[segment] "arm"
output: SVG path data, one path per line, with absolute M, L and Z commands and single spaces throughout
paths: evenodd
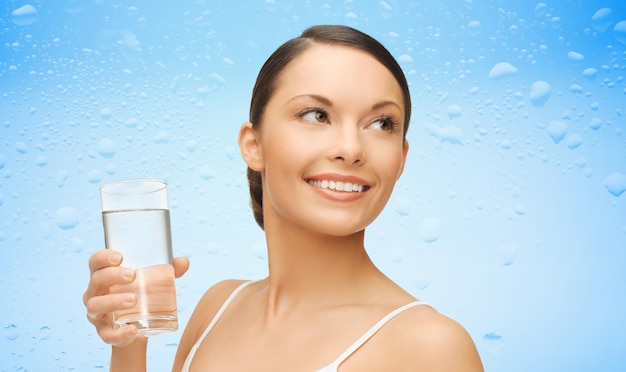
M 146 358 L 148 338 L 146 337 L 139 337 L 131 344 L 123 347 L 117 346 L 112 346 L 111 362 L 110 367 L 110 372 L 125 371 L 146 371 Z

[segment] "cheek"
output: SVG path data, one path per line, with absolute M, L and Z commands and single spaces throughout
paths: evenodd
M 399 176 L 403 168 L 404 158 L 404 154 L 403 149 L 398 147 L 396 144 L 392 146 L 377 146 L 377 151 L 368 157 L 368 162 L 377 169 L 384 178 L 389 180 L 395 182 Z
M 308 146 L 296 136 L 291 136 L 284 131 L 280 133 L 272 133 L 265 138 L 263 144 L 264 149 L 263 153 L 264 159 L 264 174 L 267 185 L 267 191 L 275 196 L 287 193 L 289 189 L 294 187 L 294 183 L 301 177 L 302 170 L 306 163 Z
M 275 165 L 283 167 L 297 167 L 304 160 L 311 157 L 315 150 L 313 145 L 317 141 L 311 141 L 311 136 L 304 132 L 295 130 L 289 130 L 287 122 L 282 130 L 275 130 L 269 131 L 263 136 L 262 141 L 264 151 L 264 157 L 266 165 L 271 167 Z

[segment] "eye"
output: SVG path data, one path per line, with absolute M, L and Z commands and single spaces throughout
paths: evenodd
M 322 123 L 328 122 L 328 115 L 326 111 L 320 108 L 311 108 L 303 111 L 299 114 L 297 115 L 301 118 L 308 121 Z
M 389 117 L 381 117 L 372 122 L 370 125 L 373 129 L 384 131 L 393 131 L 397 126 L 397 125 L 396 121 Z

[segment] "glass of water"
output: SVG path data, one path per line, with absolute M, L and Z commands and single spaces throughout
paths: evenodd
M 122 266 L 137 270 L 134 282 L 124 285 L 116 285 L 111 288 L 111 293 L 136 293 L 137 302 L 134 308 L 113 312 L 113 327 L 120 327 L 131 324 L 137 327 L 139 335 L 146 336 L 167 332 L 176 331 L 178 327 L 172 248 L 172 244 L 167 192 L 167 184 L 161 180 L 140 179 L 116 182 L 102 186 L 100 190 L 106 249 L 116 250 L 123 255 Z

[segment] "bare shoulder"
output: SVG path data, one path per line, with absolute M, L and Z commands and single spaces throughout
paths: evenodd
M 215 284 L 208 289 L 200 299 L 193 312 L 181 337 L 174 364 L 174 371 L 180 370 L 189 352 L 200 336 L 204 331 L 220 308 L 227 299 L 244 281 L 242 280 L 225 280 Z
M 445 316 L 428 306 L 418 306 L 399 315 L 385 337 L 393 347 L 389 352 L 393 353 L 398 364 L 394 370 L 414 370 L 419 366 L 418 370 L 439 371 L 484 371 L 483 366 L 472 338 L 462 325 L 450 318 Z

